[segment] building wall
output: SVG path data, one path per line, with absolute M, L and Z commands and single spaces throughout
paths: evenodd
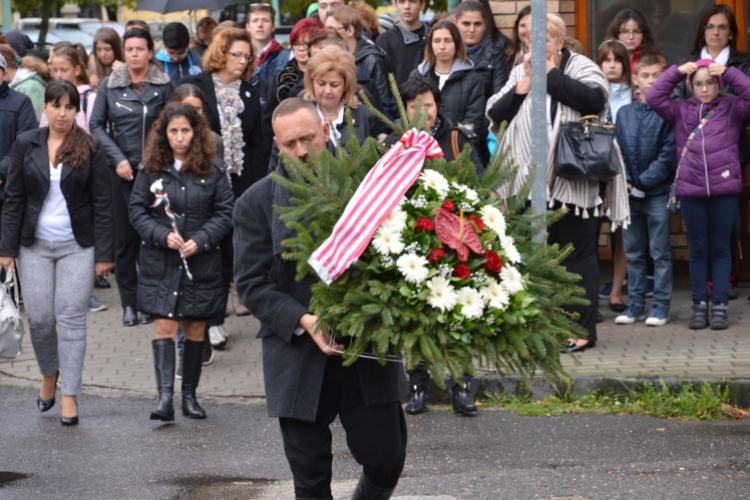
M 518 12 L 530 4 L 530 1 L 505 0 L 491 0 L 490 4 L 493 12 L 496 25 L 507 35 L 510 36 Z M 554 13 L 560 15 L 566 23 L 568 30 L 568 36 L 574 36 L 575 26 L 575 2 L 572 0 L 556 0 L 547 2 L 547 8 L 549 13 Z

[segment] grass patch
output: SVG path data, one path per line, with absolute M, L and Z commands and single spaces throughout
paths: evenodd
M 705 381 L 697 389 L 690 385 L 684 385 L 675 390 L 670 390 L 664 381 L 660 381 L 660 391 L 653 384 L 645 383 L 643 389 L 629 390 L 627 395 L 601 394 L 595 391 L 587 394 L 567 394 L 562 397 L 550 396 L 544 399 L 533 402 L 526 396 L 518 396 L 510 394 L 497 395 L 485 393 L 486 399 L 482 401 L 484 407 L 494 407 L 526 416 L 558 416 L 587 413 L 600 414 L 628 414 L 652 416 L 690 421 L 704 421 L 734 419 L 748 417 L 748 412 L 729 406 L 729 388 L 714 387 Z

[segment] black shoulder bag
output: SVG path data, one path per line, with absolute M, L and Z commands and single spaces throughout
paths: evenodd
M 587 115 L 576 121 L 564 121 L 564 115 L 561 119 L 560 130 L 554 157 L 554 170 L 556 175 L 563 179 L 608 182 L 621 173 L 621 166 L 614 147 L 615 125 L 600 121 L 597 115 Z

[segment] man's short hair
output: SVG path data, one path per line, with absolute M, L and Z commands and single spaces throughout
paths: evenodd
M 345 29 L 350 26 L 354 26 L 354 38 L 357 40 L 361 39 L 363 32 L 363 27 L 361 19 L 358 13 L 354 8 L 347 6 L 338 6 L 332 10 L 328 15 L 331 16 L 342 25 Z
M 418 77 L 402 83 L 399 87 L 399 92 L 404 103 L 405 104 L 415 100 L 420 96 L 428 92 L 432 93 L 437 106 L 440 107 L 442 99 L 440 90 L 436 82 L 430 78 L 424 78 Z
M 250 5 L 249 12 L 251 14 L 262 12 L 268 12 L 271 16 L 271 23 L 275 22 L 275 18 L 276 12 L 273 6 L 269 4 L 259 3 L 255 3 Z M 248 20 L 249 22 L 249 15 Z
M 184 49 L 189 46 L 190 38 L 189 32 L 186 26 L 179 22 L 171 22 L 165 26 L 162 36 L 164 46 L 169 49 L 174 50 Z
M 291 97 L 282 101 L 275 109 L 272 116 L 272 125 L 274 129 L 274 134 L 276 134 L 275 123 L 277 118 L 293 114 L 302 109 L 307 110 L 314 118 L 319 119 L 319 117 L 316 105 L 311 102 L 299 97 Z
M 635 73 L 636 75 L 641 68 L 646 67 L 658 65 L 663 67 L 661 60 L 658 55 L 650 54 L 642 55 L 637 59 L 635 66 Z
M 150 33 L 150 28 L 148 24 L 144 21 L 137 19 L 133 20 L 131 20 L 126 23 L 125 28 L 126 33 L 129 29 L 134 28 L 139 28 L 144 30 Z

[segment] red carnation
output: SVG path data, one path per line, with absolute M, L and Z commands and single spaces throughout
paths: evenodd
M 433 221 L 428 218 L 423 217 L 419 217 L 415 225 L 415 234 L 419 233 L 423 230 L 430 232 L 434 229 L 435 225 Z
M 480 218 L 475 215 L 470 215 L 467 219 L 470 221 L 474 222 L 476 226 L 479 230 L 481 232 L 485 230 L 485 226 L 483 222 Z
M 485 268 L 489 271 L 495 273 L 500 273 L 503 266 L 502 261 L 498 254 L 490 250 L 486 250 L 481 256 L 486 259 Z
M 427 259 L 430 263 L 430 264 L 435 265 L 437 261 L 443 259 L 445 256 L 445 251 L 442 249 L 437 249 L 432 251 L 428 254 Z
M 466 266 L 462 264 L 458 264 L 454 269 L 452 276 L 460 279 L 464 280 L 469 278 L 471 274 L 471 270 Z
M 443 207 L 444 209 L 450 212 L 454 212 L 456 208 L 454 204 L 454 203 L 449 200 L 445 200 Z

